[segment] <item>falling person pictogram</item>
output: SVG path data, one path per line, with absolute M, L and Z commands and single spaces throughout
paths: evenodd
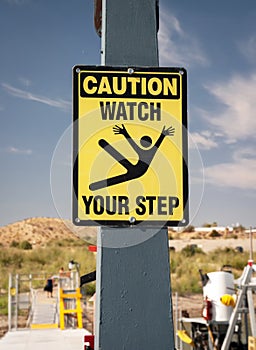
M 140 141 L 141 147 L 138 145 L 136 143 L 131 137 L 123 124 L 121 126 L 115 125 L 113 129 L 114 134 L 122 134 L 127 140 L 131 146 L 138 155 L 138 160 L 136 164 L 133 164 L 128 160 L 105 140 L 101 138 L 98 143 L 101 147 L 115 159 L 126 169 L 125 173 L 109 178 L 98 181 L 90 184 L 89 189 L 93 191 L 125 182 L 138 178 L 145 174 L 149 167 L 155 155 L 161 144 L 166 136 L 173 136 L 176 129 L 171 126 L 167 128 L 164 126 L 160 135 L 154 145 L 152 147 L 152 140 L 150 136 L 145 136 L 141 137 Z

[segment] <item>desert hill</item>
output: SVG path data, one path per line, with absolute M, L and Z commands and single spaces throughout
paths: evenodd
M 0 227 L 0 242 L 1 246 L 6 247 L 10 246 L 14 241 L 20 243 L 24 241 L 28 241 L 34 247 L 42 246 L 46 246 L 49 241 L 56 240 L 77 240 L 80 238 L 87 240 L 91 243 L 96 242 L 97 229 L 94 227 L 76 227 L 69 221 L 56 218 L 30 218 L 21 221 L 10 224 L 6 226 Z
M 70 221 L 56 218 L 37 217 L 39 218 L 30 218 L 10 224 L 6 226 L 0 227 L 0 245 L 4 247 L 9 247 L 14 242 L 20 243 L 27 240 L 33 247 L 46 246 L 49 241 L 56 240 L 77 240 L 81 238 L 91 244 L 96 244 L 97 231 L 97 227 L 78 227 L 72 224 Z M 169 238 L 182 240 L 187 239 L 193 240 L 194 239 L 209 239 L 234 238 L 247 238 L 248 236 L 244 231 L 240 229 L 235 232 L 223 231 L 225 232 L 217 232 L 213 226 L 208 232 L 195 232 L 190 230 L 186 231 L 187 230 L 176 231 L 169 228 Z

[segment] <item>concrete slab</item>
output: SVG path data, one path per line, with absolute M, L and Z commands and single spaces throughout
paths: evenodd
M 66 330 L 54 329 L 43 329 L 41 330 L 24 330 L 8 332 L 0 341 L 0 349 L 3 350 L 54 350 L 58 349 L 65 350 L 84 350 L 84 336 L 90 334 L 87 330 L 83 329 L 70 329 Z

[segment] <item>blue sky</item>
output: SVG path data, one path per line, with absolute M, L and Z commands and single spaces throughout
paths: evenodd
M 0 226 L 35 216 L 70 218 L 71 202 L 70 198 L 72 94 L 72 67 L 77 64 L 100 65 L 100 40 L 93 27 L 93 0 L 58 1 L 54 0 L 0 0 L 0 41 L 1 45 L 0 66 L 0 156 L 1 172 L 0 191 L 1 195 L 0 214 Z M 184 66 L 188 72 L 188 100 L 190 190 L 191 225 L 216 222 L 221 225 L 241 224 L 247 227 L 255 226 L 256 172 L 255 140 L 256 122 L 255 114 L 256 106 L 256 0 L 216 0 L 212 2 L 204 0 L 160 0 L 160 29 L 158 34 L 160 66 Z

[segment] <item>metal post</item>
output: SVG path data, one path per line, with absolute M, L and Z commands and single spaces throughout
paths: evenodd
M 253 260 L 253 238 L 252 227 L 250 227 L 250 231 L 249 233 L 250 239 L 249 237 L 250 241 L 250 258 L 249 258 L 252 262 Z
M 29 274 L 29 286 L 30 292 L 31 294 L 32 285 L 33 281 L 33 277 L 32 274 Z
M 178 292 L 176 292 L 175 295 L 175 333 L 176 335 L 175 340 L 175 344 L 176 348 L 178 348 L 179 338 L 177 334 L 177 332 L 179 328 L 179 315 L 178 298 Z
M 127 1 L 123 0 L 102 0 L 102 42 L 101 59 L 102 65 L 121 66 L 133 65 L 138 66 L 150 66 L 155 67 L 159 65 L 158 52 L 157 32 L 158 24 L 158 0 L 142 0 L 138 1 L 134 0 Z
M 247 296 L 249 311 L 250 323 L 251 329 L 251 333 L 253 337 L 256 337 L 256 322 L 254 306 L 253 299 L 252 289 L 249 286 L 249 289 L 247 291 Z
M 19 299 L 19 276 L 20 275 L 16 274 L 15 285 L 15 330 L 19 329 L 18 328 L 18 315 Z
M 9 273 L 9 281 L 8 298 L 8 330 L 11 331 L 12 327 L 12 299 L 11 290 L 13 286 L 12 285 L 12 275 L 13 274 Z
M 116 228 L 101 228 L 98 233 L 97 266 L 97 280 L 96 291 L 97 295 L 96 310 L 95 348 L 116 350 L 123 349 L 130 349 L 137 350 L 174 349 L 174 343 L 171 296 L 169 254 L 167 228 L 162 229 Z M 103 0 L 102 17 L 102 64 L 110 66 L 158 66 L 157 21 L 157 0 Z M 132 239 L 141 243 L 135 244 L 129 244 Z

